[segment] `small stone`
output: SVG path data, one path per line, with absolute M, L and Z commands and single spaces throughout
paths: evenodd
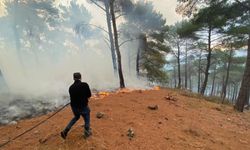
M 168 96 L 163 97 L 167 100 L 172 101 L 177 101 L 177 99 L 173 96 L 170 95 Z
M 138 90 L 138 93 L 142 93 L 143 91 L 142 90 Z
M 135 134 L 132 128 L 129 128 L 127 132 L 127 136 L 128 136 L 130 140 L 135 136 Z
M 168 120 L 170 120 L 166 117 L 163 119 Z
M 8 124 L 13 125 L 17 124 L 17 122 L 16 121 L 12 121 Z
M 99 120 L 100 119 L 104 117 L 104 113 L 100 112 L 97 112 L 96 116 Z
M 148 106 L 148 109 L 153 110 L 158 110 L 159 106 L 158 108 L 158 105 L 153 105 L 155 106 Z
M 17 129 L 21 129 L 21 127 L 17 125 L 15 128 Z
M 249 143 L 245 140 L 240 139 L 240 141 L 239 139 L 240 143 L 244 144 L 248 144 Z
M 171 139 L 168 137 L 167 137 L 163 137 L 167 140 Z
M 160 122 L 159 120 L 158 124 L 162 124 L 161 120 Z
M 222 111 L 222 109 L 217 107 L 216 106 L 215 110 L 220 111 Z
M 39 139 L 39 143 L 43 144 L 47 141 L 46 137 L 45 139 Z

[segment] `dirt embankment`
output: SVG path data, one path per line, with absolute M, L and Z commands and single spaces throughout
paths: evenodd
M 232 108 L 228 106 L 224 106 L 206 101 L 202 99 L 191 98 L 172 90 L 166 89 L 157 90 L 125 92 L 121 92 L 116 94 L 112 94 L 103 98 L 92 98 L 90 103 L 91 111 L 91 124 L 94 135 L 85 141 L 82 136 L 83 130 L 82 126 L 83 122 L 81 118 L 70 132 L 66 140 L 61 139 L 59 133 L 66 125 L 72 116 L 70 108 L 68 107 L 47 122 L 16 140 L 1 148 L 3 149 L 14 150 L 22 149 L 51 150 L 59 149 L 62 150 L 135 150 L 157 150 L 178 149 L 182 150 L 186 149 L 223 150 L 250 150 L 250 112 L 240 113 L 234 112 Z M 14 125 L 0 126 L 0 143 L 5 142 L 8 138 L 13 137 L 36 124 L 50 115 L 50 114 L 43 116 L 21 121 Z M 96 118 L 96 112 L 101 112 L 105 115 L 100 119 Z

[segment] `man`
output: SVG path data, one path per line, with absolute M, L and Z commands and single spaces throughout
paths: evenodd
M 70 87 L 69 89 L 70 101 L 71 108 L 74 115 L 73 119 L 72 119 L 66 127 L 61 133 L 61 137 L 64 139 L 66 139 L 68 133 L 72 126 L 79 120 L 80 116 L 82 116 L 84 120 L 85 123 L 84 128 L 85 128 L 84 133 L 84 138 L 86 138 L 90 136 L 92 134 L 90 130 L 90 110 L 88 106 L 88 98 L 92 97 L 91 96 L 91 92 L 88 84 L 84 82 L 81 82 L 81 74 L 78 72 L 77 72 L 73 74 L 74 82 Z

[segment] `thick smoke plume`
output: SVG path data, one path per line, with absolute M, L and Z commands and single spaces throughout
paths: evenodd
M 0 36 L 0 68 L 1 72 L 0 77 L 0 124 L 8 123 L 12 120 L 17 120 L 24 117 L 29 117 L 46 112 L 67 102 L 68 100 L 68 88 L 73 82 L 72 74 L 75 72 L 81 72 L 83 81 L 88 82 L 93 91 L 106 90 L 116 90 L 119 86 L 118 76 L 113 69 L 110 49 L 105 39 L 107 36 L 103 30 L 90 24 L 91 15 L 83 5 L 79 5 L 73 0 L 68 7 L 62 5 L 56 6 L 52 1 L 42 1 L 26 0 L 24 1 L 9 1 L 5 3 L 6 9 L 6 15 L 0 18 L 0 25 L 1 29 Z M 138 45 L 135 43 L 128 46 L 123 46 L 122 52 L 123 58 L 125 81 L 128 88 L 146 88 L 146 82 L 139 80 L 136 75 L 131 55 L 134 55 L 133 51 Z

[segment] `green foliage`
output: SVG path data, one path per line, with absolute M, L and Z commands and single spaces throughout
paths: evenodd
M 167 64 L 165 56 L 170 50 L 170 47 L 166 44 L 165 39 L 165 35 L 169 28 L 165 25 L 166 21 L 161 14 L 155 11 L 152 2 L 138 1 L 132 5 L 128 5 L 127 9 L 123 9 L 125 13 L 125 22 L 121 26 L 122 32 L 124 37 L 132 39 L 136 39 L 139 43 L 138 51 L 137 56 L 138 59 L 136 63 L 139 63 L 139 70 L 138 74 L 147 78 L 150 82 L 154 82 L 164 84 L 167 82 L 167 74 L 164 67 Z
M 158 51 L 152 49 L 148 49 L 148 50 L 144 52 L 144 57 L 143 55 L 144 62 L 142 67 L 144 71 L 145 69 L 146 77 L 150 80 L 148 81 L 159 83 L 163 85 L 167 83 L 168 79 L 167 73 L 165 69 L 164 70 L 165 63 L 166 65 L 166 60 L 164 56 Z
M 237 0 L 236 2 L 232 3 L 230 4 L 232 5 L 228 5 L 226 9 L 227 13 L 227 28 L 225 28 L 225 32 L 230 35 L 240 38 L 242 41 L 246 41 L 246 35 L 250 33 L 250 4 L 249 0 L 239 1 Z M 229 1 L 228 2 L 229 4 Z
M 217 1 L 211 2 L 209 6 L 204 8 L 200 9 L 196 15 L 195 13 L 192 21 L 196 24 L 199 24 L 204 27 L 208 27 L 210 26 L 213 28 L 220 28 L 224 25 L 227 20 L 226 13 L 227 15 L 227 10 L 225 4 L 225 0 L 221 1 Z
M 176 30 L 177 34 L 181 37 L 179 38 L 188 38 L 197 39 L 197 35 L 196 37 L 195 32 L 196 31 L 198 30 L 200 26 L 191 22 L 192 21 L 188 21 L 184 20 L 185 21 L 180 22 L 178 26 L 177 24 L 177 32 Z
M 169 52 L 170 50 L 170 48 L 169 47 L 165 45 L 163 38 L 163 33 L 158 33 L 160 34 L 154 33 L 150 41 L 147 42 L 147 47 L 146 49 L 142 51 L 142 58 L 141 58 L 143 62 L 141 68 L 145 71 L 146 75 L 146 76 L 151 82 L 155 82 L 162 85 L 166 85 L 168 78 L 167 73 L 165 68 L 164 68 L 167 62 L 165 56 L 165 54 Z

